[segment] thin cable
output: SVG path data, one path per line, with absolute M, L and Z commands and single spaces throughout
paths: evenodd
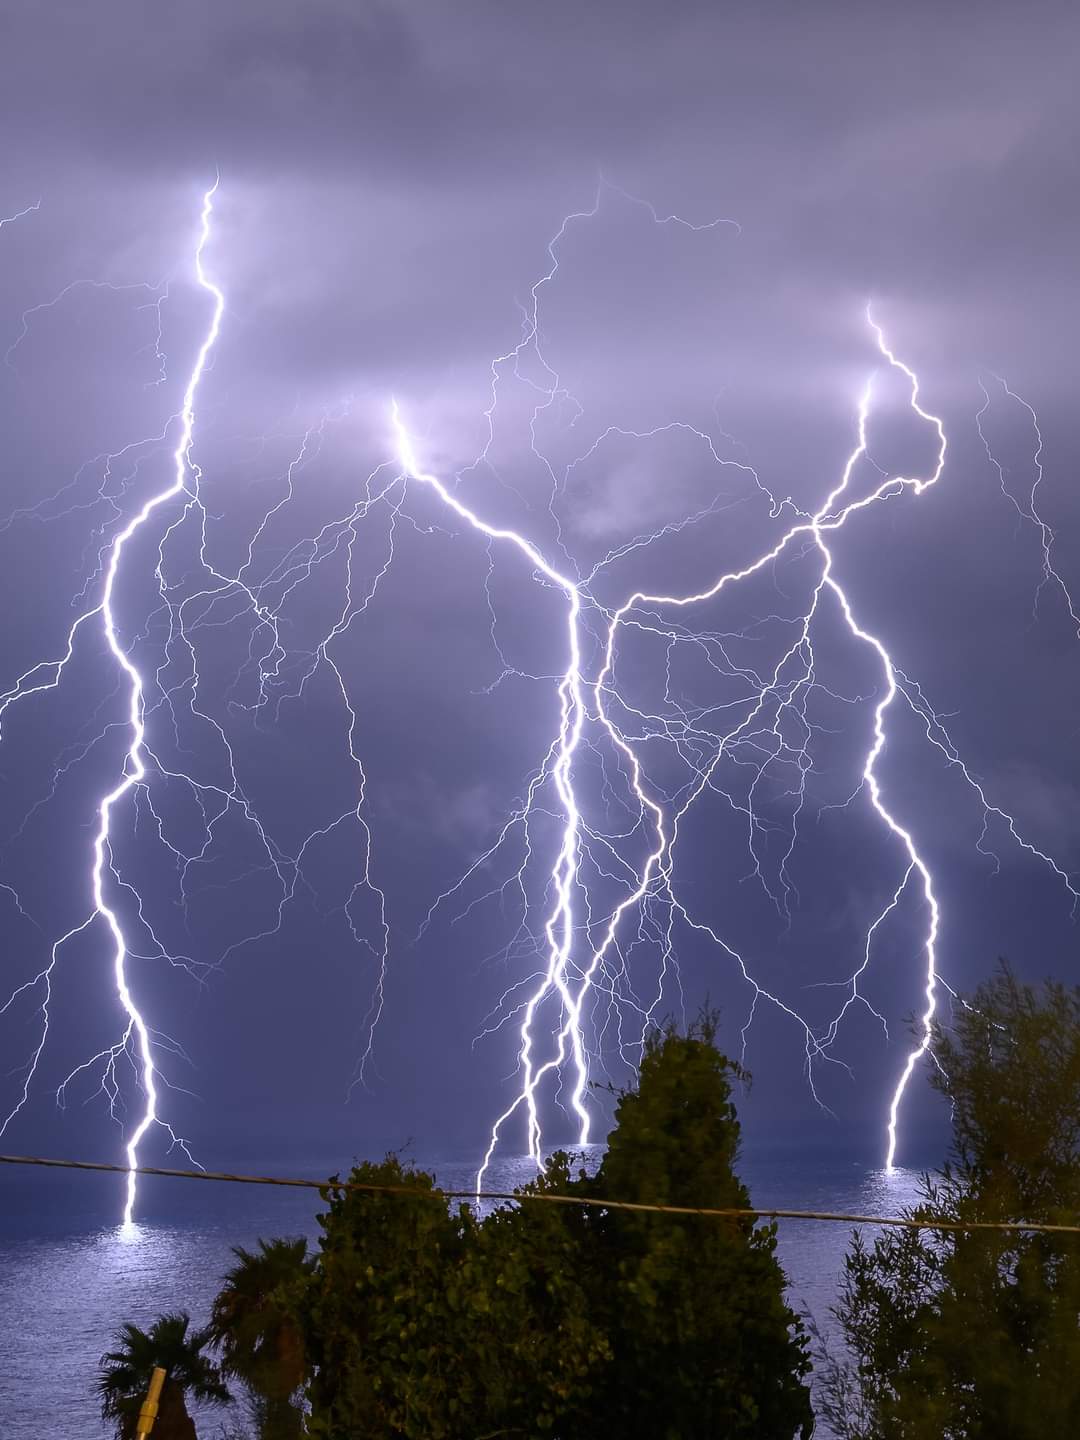
M 145 1166 L 138 1166 L 134 1173 L 139 1175 L 344 1192 L 353 1191 L 424 1198 L 553 1203 L 614 1210 L 722 1218 L 782 1219 L 886 1226 L 956 1232 L 982 1230 L 1028 1233 L 1080 1234 L 1080 1224 L 1055 1224 L 1012 1221 L 965 1221 L 781 1209 L 695 1207 L 623 1201 L 540 1192 L 508 1192 L 435 1189 L 431 1191 L 410 1187 L 331 1179 L 286 1178 Z M 0 1154 L 0 1163 L 128 1175 L 129 1167 L 112 1163 Z

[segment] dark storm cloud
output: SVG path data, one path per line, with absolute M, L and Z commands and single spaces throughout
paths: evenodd
M 1078 126 L 1073 94 L 1080 26 L 1067 6 L 697 4 L 501 5 L 493 4 L 201 3 L 153 13 L 140 5 L 8 4 L 3 31 L 9 70 L 0 103 L 5 134 L 21 138 L 4 159 L 9 192 L 79 197 L 68 222 L 93 234 L 114 202 L 132 231 L 167 243 L 162 211 L 176 236 L 176 181 L 195 185 L 220 164 L 231 252 L 224 257 L 234 299 L 263 322 L 258 348 L 268 372 L 319 374 L 317 387 L 351 386 L 365 368 L 361 352 L 379 350 L 378 374 L 425 365 L 435 386 L 481 364 L 497 322 L 512 336 L 512 298 L 522 297 L 544 263 L 542 244 L 567 211 L 589 205 L 598 168 L 617 183 L 699 223 L 724 214 L 741 222 L 757 273 L 727 270 L 756 297 L 752 315 L 669 357 L 665 368 L 691 377 L 726 344 L 753 385 L 803 386 L 828 363 L 825 336 L 850 323 L 867 294 L 902 305 L 908 332 L 951 381 L 980 363 L 1021 365 L 1044 385 L 1059 376 L 1061 351 L 1046 352 L 1044 309 L 1053 306 L 1061 330 L 1080 319 L 1066 273 L 1080 238 L 1074 204 Z M 104 250 L 122 245 L 113 214 Z
M 23 137 L 6 161 L 28 178 L 74 161 L 146 177 L 205 170 L 216 161 L 236 177 L 280 185 L 299 178 L 351 191 L 341 203 L 363 213 L 365 185 L 402 190 L 415 198 L 414 225 L 444 229 L 440 200 L 464 188 L 490 212 L 517 205 L 530 186 L 567 185 L 569 206 L 600 164 L 633 189 L 660 185 L 659 206 L 736 215 L 777 261 L 782 286 L 795 266 L 857 285 L 893 283 L 902 262 L 908 286 L 932 300 L 1015 269 L 1015 254 L 1064 261 L 1075 238 L 1067 191 L 1077 146 L 1072 91 L 1078 52 L 1077 21 L 1068 6 L 696 4 L 496 5 L 492 4 L 200 3 L 155 13 L 135 4 L 7 5 L 3 39 L 11 64 L 1 104 L 6 134 Z

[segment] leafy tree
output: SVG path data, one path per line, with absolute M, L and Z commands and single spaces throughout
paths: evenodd
M 890 1232 L 869 1245 L 857 1236 L 848 1257 L 841 1300 L 836 1311 L 849 1356 L 825 1363 L 822 1411 L 840 1436 L 855 1440 L 1034 1440 L 1039 1436 L 1080 1434 L 1080 1236 L 985 1230 L 945 1232 L 926 1229 Z M 1080 1219 L 1080 992 L 1051 983 L 1035 991 L 1004 968 L 958 1012 L 953 1031 L 935 1026 L 933 1086 L 951 1102 L 953 1134 L 950 1160 L 937 1177 L 924 1179 L 923 1203 L 910 1212 L 915 1220 L 936 1216 L 960 1223 L 1016 1221 L 1076 1224 Z
M 134 1436 L 139 1410 L 147 1392 L 154 1368 L 161 1367 L 167 1371 L 154 1430 L 155 1440 L 196 1440 L 196 1430 L 187 1408 L 189 1398 L 198 1403 L 227 1404 L 231 1397 L 216 1366 L 205 1353 L 210 1338 L 208 1330 L 189 1332 L 190 1316 L 183 1312 L 162 1315 L 146 1332 L 131 1322 L 122 1325 L 116 1336 L 117 1348 L 103 1355 L 97 1386 L 104 1420 L 114 1422 L 117 1440 L 130 1440 Z
M 364 1163 L 353 1169 L 350 1181 L 414 1191 L 415 1195 L 328 1190 L 329 1210 L 319 1218 L 323 1230 L 316 1272 L 310 1285 L 305 1313 L 305 1340 L 313 1371 L 308 1393 L 312 1409 L 310 1434 L 340 1440 L 350 1437 L 426 1436 L 433 1440 L 449 1435 L 450 1404 L 469 1362 L 461 1353 L 462 1327 L 450 1325 L 445 1282 L 462 1261 L 465 1221 L 450 1214 L 430 1175 L 402 1166 L 395 1156 L 380 1164 Z
M 479 1220 L 463 1208 L 453 1215 L 429 1175 L 403 1168 L 396 1159 L 354 1169 L 353 1181 L 413 1189 L 414 1197 L 332 1191 L 306 1311 L 307 1352 L 312 1363 L 310 1434 L 328 1439 L 476 1440 L 481 1437 L 552 1437 L 587 1440 L 609 1433 L 655 1440 L 762 1437 L 779 1440 L 810 1432 L 811 1417 L 804 1377 L 809 1367 L 798 1321 L 785 1304 L 773 1230 L 744 1220 L 637 1214 L 604 1206 L 606 1198 L 691 1206 L 746 1207 L 749 1198 L 733 1172 L 739 1132 L 731 1097 L 732 1064 L 718 1053 L 708 1017 L 687 1037 L 669 1030 L 647 1046 L 638 1092 L 621 1098 L 606 1158 L 597 1177 L 572 1176 L 566 1156 L 554 1156 L 538 1181 L 520 1191 L 520 1203 Z M 598 1201 L 588 1207 L 535 1198 L 541 1195 Z
M 582 1209 L 535 1203 L 498 1210 L 481 1221 L 463 1208 L 453 1215 L 429 1176 L 388 1159 L 382 1166 L 359 1166 L 351 1177 L 359 1182 L 407 1186 L 423 1199 L 351 1192 L 331 1203 L 318 1269 L 310 1291 L 311 1353 L 316 1366 L 309 1391 L 312 1407 L 310 1434 L 341 1440 L 352 1436 L 447 1440 L 500 1437 L 596 1435 L 582 1424 L 598 1366 L 609 1358 L 607 1340 L 593 1322 Z M 574 1186 L 565 1157 L 557 1157 L 529 1192 L 571 1193 Z
M 756 1226 L 751 1219 L 644 1213 L 614 1209 L 604 1212 L 600 1237 L 604 1283 L 601 1297 L 614 1356 L 597 1421 L 628 1440 L 684 1440 L 688 1437 L 787 1437 L 811 1434 L 813 1420 L 804 1378 L 810 1369 L 801 1323 L 784 1301 L 785 1278 L 775 1255 L 775 1226 Z M 734 1171 L 741 1133 L 732 1098 L 732 1080 L 741 1073 L 715 1046 L 715 1018 L 707 1014 L 684 1036 L 669 1027 L 646 1044 L 637 1090 L 621 1096 L 604 1160 L 591 1187 L 598 1197 L 642 1203 L 707 1208 L 749 1208 L 750 1197 Z
M 593 1440 L 606 1429 L 595 1418 L 612 1352 L 598 1300 L 604 1281 L 594 1243 L 599 1214 L 593 1209 L 529 1197 L 579 1195 L 589 1184 L 584 1176 L 572 1179 L 567 1156 L 556 1153 L 538 1179 L 520 1190 L 521 1204 L 496 1210 L 479 1223 L 468 1219 L 463 1260 L 448 1284 L 447 1300 L 468 1347 L 455 1382 L 455 1423 L 444 1432 L 449 1436 L 558 1436 L 562 1440 Z
M 254 1254 L 238 1246 L 233 1251 L 238 1263 L 229 1271 L 214 1302 L 209 1330 L 213 1341 L 221 1352 L 223 1373 L 241 1381 L 251 1396 L 251 1407 L 260 1440 L 292 1440 L 303 1433 L 303 1418 L 295 1398 L 308 1373 L 297 1309 L 315 1261 L 307 1256 L 307 1241 L 303 1239 L 262 1241 Z

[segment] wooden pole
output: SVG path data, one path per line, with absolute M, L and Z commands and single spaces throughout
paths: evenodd
M 150 1435 L 158 1413 L 160 1398 L 167 1371 L 161 1367 L 154 1367 L 147 1394 L 140 1410 L 136 1430 L 136 1437 L 144 1437 Z

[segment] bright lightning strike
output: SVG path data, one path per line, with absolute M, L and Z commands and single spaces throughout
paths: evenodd
M 146 681 L 120 638 L 115 610 L 115 594 L 126 547 L 158 511 L 179 497 L 196 493 L 198 473 L 191 460 L 197 392 L 220 329 L 225 302 L 223 292 L 204 271 L 203 254 L 210 237 L 216 183 L 203 196 L 201 227 L 194 257 L 197 284 L 213 301 L 210 322 L 198 350 L 183 396 L 171 483 L 148 499 L 108 545 L 100 602 L 77 617 L 70 629 L 63 658 L 31 668 L 0 700 L 0 715 L 18 701 L 60 684 L 82 627 L 99 619 L 108 649 L 127 682 L 129 743 L 120 779 L 99 801 L 97 831 L 93 841 L 90 880 L 93 908 L 90 917 L 61 937 L 53 948 L 48 968 L 36 979 L 44 988 L 42 1036 L 28 1068 L 21 1100 L 0 1128 L 0 1135 L 24 1103 L 48 1032 L 48 1003 L 51 996 L 51 978 L 60 948 L 95 922 L 103 922 L 111 937 L 116 994 L 127 1021 L 122 1041 L 108 1053 L 108 1063 L 112 1074 L 118 1057 L 134 1044 L 139 1082 L 146 1108 L 129 1135 L 125 1147 L 129 1170 L 123 1219 L 125 1227 L 132 1225 L 136 1196 L 136 1171 L 140 1142 L 153 1125 L 164 1125 L 175 1143 L 181 1143 L 159 1113 L 159 1087 L 151 1029 L 130 988 L 128 967 L 129 945 L 120 916 L 108 894 L 109 878 L 116 878 L 111 861 L 113 816 L 119 804 L 140 784 L 147 772 L 145 749 Z
M 581 596 L 577 584 L 555 570 L 529 541 L 517 532 L 488 524 L 460 501 L 435 477 L 421 468 L 395 402 L 393 414 L 401 464 L 406 474 L 430 486 L 453 512 L 491 540 L 510 542 L 535 570 L 564 592 L 567 598 L 568 664 L 559 684 L 560 718 L 550 769 L 566 820 L 551 877 L 557 899 L 545 925 L 548 955 L 544 977 L 526 1003 L 521 1029 L 520 1063 L 524 1079 L 521 1095 L 496 1123 L 493 1146 L 501 1123 L 523 1103 L 527 1106 L 530 1154 L 539 1159 L 542 1138 L 535 1089 L 549 1067 L 535 1067 L 533 1022 L 536 1009 L 553 989 L 558 993 L 569 1016 L 576 1016 L 579 1007 L 571 985 L 570 967 L 576 930 L 574 892 L 578 885 L 581 819 L 573 776 L 574 758 L 581 742 L 585 716 L 580 631 Z M 589 1116 L 581 1100 L 588 1073 L 581 1026 L 573 1021 L 566 1027 L 576 1074 L 572 1103 L 579 1120 L 584 1144 L 588 1136 Z M 478 1188 L 491 1153 L 490 1148 L 478 1178 Z
M 97 517 L 83 557 L 87 570 L 61 655 L 29 667 L 0 697 L 0 724 L 13 707 L 58 689 L 92 634 L 102 636 L 125 697 L 124 716 L 80 737 L 58 761 L 48 791 L 34 803 L 15 833 L 20 837 L 56 796 L 63 783 L 117 730 L 127 735 L 119 777 L 105 788 L 97 805 L 89 880 L 93 910 L 52 944 L 45 965 L 0 1004 L 0 1017 L 36 1001 L 37 1035 L 0 1134 L 26 1109 L 48 1043 L 57 966 L 66 947 L 103 929 L 111 942 L 115 994 L 125 1022 L 119 1038 L 73 1068 L 54 1091 L 62 1109 L 77 1082 L 95 1076 L 112 1116 L 124 1126 L 127 1163 L 134 1170 L 142 1141 L 155 1125 L 189 1153 L 162 1113 L 162 1087 L 177 1088 L 163 1074 L 162 1054 L 190 1063 L 182 1049 L 152 1025 L 132 988 L 130 960 L 158 959 L 205 982 L 229 956 L 281 933 L 290 907 L 306 899 L 321 920 L 344 922 L 351 943 L 374 958 L 377 972 L 349 1090 L 364 1077 L 385 995 L 389 932 L 384 895 L 375 880 L 355 700 L 338 652 L 339 642 L 369 607 L 392 560 L 404 486 L 379 466 L 349 511 L 281 548 L 273 528 L 286 517 L 330 426 L 342 422 L 348 407 L 309 427 L 282 477 L 283 492 L 257 520 L 231 569 L 212 555 L 211 515 L 203 499 L 205 477 L 193 454 L 197 402 L 221 329 L 225 295 L 204 267 L 218 182 L 205 193 L 194 259 L 195 280 L 212 308 L 176 411 L 158 433 L 81 466 L 74 479 L 43 501 L 16 510 L 0 523 L 0 531 L 84 512 Z M 330 677 L 345 715 L 344 748 L 354 790 L 347 805 L 285 848 L 267 832 L 243 785 L 227 726 L 241 716 L 257 726 L 305 693 L 323 672 Z M 149 901 L 121 873 L 116 844 L 135 835 L 173 867 L 177 908 L 186 926 L 194 879 L 227 858 L 238 824 L 255 843 L 257 856 L 239 882 L 269 879 L 272 895 L 265 923 L 223 945 L 216 959 L 177 954 L 158 936 Z M 219 719 L 204 693 L 202 640 L 247 625 L 247 651 Z M 334 563 L 344 572 L 343 600 L 324 631 L 307 647 L 290 644 L 296 600 Z M 319 844 L 350 836 L 356 876 L 342 905 L 325 911 L 307 872 Z M 122 582 L 137 573 L 131 551 L 156 536 L 158 605 L 135 621 L 120 614 Z M 162 316 L 170 287 L 135 284 L 105 290 L 152 299 L 136 309 L 153 312 L 154 390 L 168 379 Z M 357 544 L 360 526 L 384 517 L 387 552 L 373 575 L 364 576 Z M 131 515 L 130 497 L 153 462 L 167 450 L 168 473 Z M 178 791 L 189 797 L 202 821 L 202 838 L 187 839 L 190 818 L 171 801 Z M 37 310 L 61 305 L 74 287 L 68 285 L 54 300 L 25 312 L 16 345 L 26 338 Z M 133 1081 L 140 1097 L 138 1120 L 126 1120 L 126 1092 Z M 125 1225 L 134 1215 L 135 1175 L 130 1174 L 124 1210 Z M 135 934 L 149 938 L 148 956 L 133 948 Z M 17 892 L 3 886 L 27 920 Z M 270 564 L 260 551 L 269 535 Z

